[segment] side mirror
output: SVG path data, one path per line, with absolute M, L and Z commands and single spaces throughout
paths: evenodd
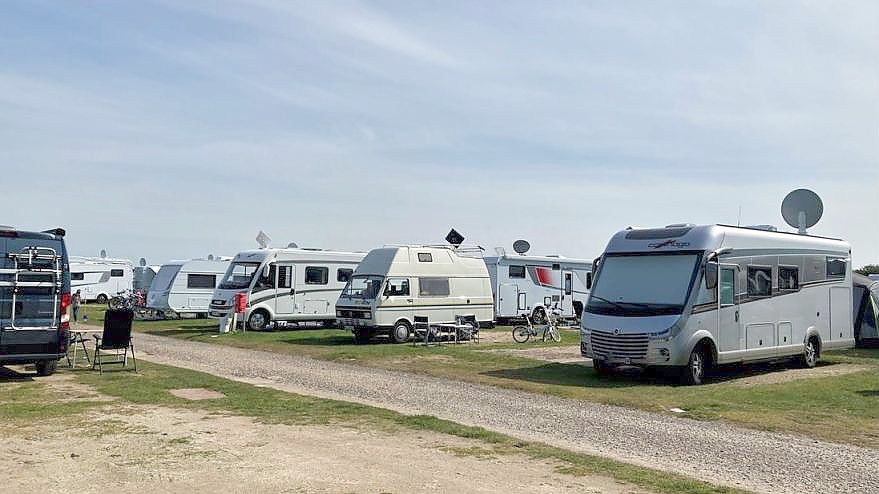
M 262 277 L 265 278 L 269 278 L 271 271 L 271 265 L 266 263 L 263 267 L 262 272 Z
M 710 262 L 705 265 L 705 284 L 707 289 L 712 289 L 716 288 L 718 280 L 718 268 L 716 263 Z

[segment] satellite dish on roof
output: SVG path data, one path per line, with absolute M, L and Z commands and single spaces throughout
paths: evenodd
M 513 249 L 517 254 L 523 255 L 529 251 L 531 246 L 529 242 L 525 240 L 519 239 L 521 240 L 516 240 L 513 244 Z
M 271 242 L 271 238 L 264 232 L 261 229 L 256 237 L 256 240 L 259 246 L 259 248 L 264 249 L 268 247 L 270 242 Z
M 142 267 L 144 267 L 148 264 L 147 263 L 146 259 L 142 257 L 139 261 L 139 265 Z
M 100 257 L 103 259 L 107 257 L 107 253 L 106 250 L 102 249 L 100 252 Z
M 298 246 L 295 242 L 291 242 L 287 244 L 287 248 L 294 249 L 298 248 Z
M 798 229 L 799 234 L 807 234 L 806 229 L 812 227 L 821 219 L 823 212 L 823 203 L 819 196 L 813 191 L 806 189 L 798 189 L 789 193 L 783 201 L 781 209 L 782 215 L 787 224 Z
M 461 234 L 454 229 L 451 229 L 445 239 L 448 243 L 456 247 L 458 247 L 462 244 L 465 239 Z

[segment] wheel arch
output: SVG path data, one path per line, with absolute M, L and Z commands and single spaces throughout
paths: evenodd
M 693 334 L 688 341 L 687 350 L 687 356 L 699 345 L 706 346 L 708 350 L 708 356 L 710 360 L 709 365 L 713 366 L 717 365 L 718 359 L 718 352 L 717 345 L 711 333 L 706 330 L 700 330 Z

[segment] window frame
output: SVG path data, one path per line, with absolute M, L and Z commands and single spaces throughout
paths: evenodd
M 450 278 L 446 277 L 418 277 L 419 285 L 419 297 L 449 297 L 451 293 L 450 286 Z M 425 287 L 424 280 L 437 281 L 445 281 L 445 293 L 425 293 Z
M 771 265 L 756 265 L 748 264 L 746 274 L 747 285 L 746 290 L 747 296 L 750 298 L 768 298 L 773 296 L 773 270 Z M 751 277 L 752 271 L 757 271 L 766 272 L 768 269 L 768 294 L 762 294 L 754 293 L 750 290 L 752 289 Z
M 796 292 L 800 290 L 800 271 L 799 266 L 789 265 L 782 265 L 778 265 L 778 270 L 776 278 L 777 288 L 779 293 L 787 293 Z M 795 274 L 795 286 L 792 288 L 782 288 L 781 280 L 785 278 L 781 275 L 783 271 L 793 271 Z
M 411 297 L 411 283 L 409 278 L 401 277 L 389 277 L 385 283 L 385 288 L 382 292 L 384 296 L 394 296 Z M 401 291 L 400 293 L 388 293 L 393 281 L 399 281 L 401 286 L 401 287 L 405 287 L 405 293 Z
M 838 279 L 845 278 L 847 272 L 849 260 L 845 257 L 839 256 L 825 256 L 825 276 L 827 280 L 834 279 Z M 830 268 L 832 263 L 836 262 L 841 262 L 843 267 L 842 273 L 838 274 L 831 274 Z
M 186 273 L 187 277 L 187 283 L 186 285 L 187 289 L 204 289 L 202 290 L 210 289 L 212 290 L 216 288 L 217 282 L 217 274 L 195 273 Z M 212 278 L 213 280 L 212 286 L 193 286 L 191 281 L 195 278 L 195 279 L 202 278 Z
M 277 271 L 275 277 L 276 289 L 289 289 L 293 287 L 293 271 L 294 273 L 293 265 L 277 264 L 276 267 Z M 288 272 L 282 278 L 282 270 Z M 283 283 L 284 280 L 288 283 Z
M 325 266 L 306 266 L 304 272 L 304 281 L 306 285 L 327 285 L 329 277 L 329 268 Z M 309 281 L 309 271 L 316 270 L 322 273 L 321 280 L 323 281 L 317 282 L 313 281 Z
M 350 282 L 353 277 L 354 269 L 348 268 L 337 268 L 337 282 L 342 283 L 346 283 Z M 345 272 L 346 277 L 341 276 Z
M 71 281 L 85 281 L 85 276 L 84 278 L 85 273 L 83 272 L 73 272 L 69 275 L 71 276 Z
M 508 277 L 511 279 L 525 279 L 527 270 L 525 265 L 516 265 L 510 264 L 512 265 L 508 265 Z M 517 268 L 521 268 L 521 276 L 517 274 L 518 275 L 513 276 L 513 268 Z
M 120 269 L 114 268 L 110 270 L 110 276 L 111 278 L 115 277 L 117 278 L 124 277 L 125 274 L 124 269 Z
M 417 255 L 418 262 L 433 262 L 432 253 L 428 252 L 418 252 Z

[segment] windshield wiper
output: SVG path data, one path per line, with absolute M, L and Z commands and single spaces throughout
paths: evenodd
M 596 295 L 592 294 L 591 293 L 590 298 L 594 298 L 599 300 L 610 304 L 620 310 L 625 310 L 625 307 L 618 303 Z

